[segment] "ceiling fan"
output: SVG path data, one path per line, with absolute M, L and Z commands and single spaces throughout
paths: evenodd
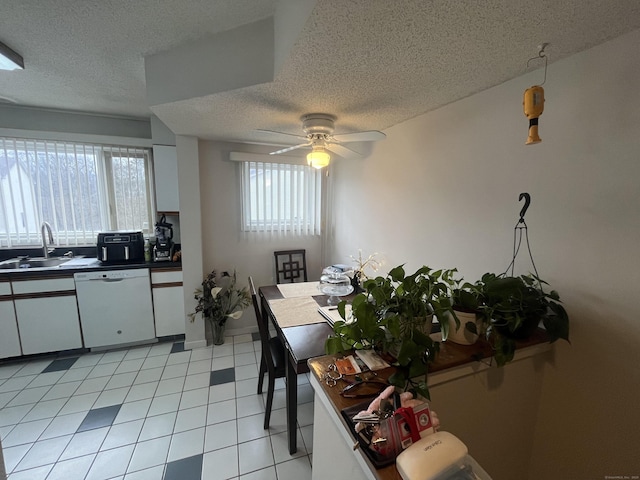
M 333 115 L 321 113 L 304 114 L 301 118 L 304 136 L 266 130 L 258 130 L 265 133 L 282 135 L 304 140 L 305 142 L 269 153 L 272 155 L 277 155 L 301 148 L 311 148 L 311 152 L 307 154 L 307 161 L 310 166 L 320 169 L 328 165 L 331 158 L 327 150 L 346 158 L 360 158 L 361 154 L 343 145 L 344 143 L 377 141 L 386 138 L 385 134 L 379 131 L 366 131 L 334 135 L 334 124 L 336 119 Z

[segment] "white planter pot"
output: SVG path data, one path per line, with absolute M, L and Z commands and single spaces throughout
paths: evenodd
M 456 322 L 452 315 L 446 313 L 446 318 L 448 322 L 449 328 L 447 339 L 443 337 L 443 341 L 448 341 L 462 345 L 473 345 L 478 339 L 480 336 L 471 332 L 465 328 L 466 323 L 473 322 L 476 324 L 476 330 L 480 332 L 481 322 L 477 317 L 475 313 L 471 313 L 456 311 L 456 314 L 460 322 L 460 326 L 456 330 Z

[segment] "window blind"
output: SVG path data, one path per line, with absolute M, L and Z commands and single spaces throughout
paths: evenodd
M 246 232 L 266 232 L 287 235 L 319 235 L 321 231 L 321 210 L 322 172 L 305 165 L 249 161 L 240 162 L 242 190 L 242 229 Z
M 0 137 L 0 248 L 41 244 L 40 226 L 46 220 L 53 227 L 55 244 L 68 246 L 95 244 L 97 232 L 119 228 L 124 229 L 149 230 L 151 208 L 148 175 L 148 160 L 149 154 L 147 149 L 42 140 L 7 138 Z

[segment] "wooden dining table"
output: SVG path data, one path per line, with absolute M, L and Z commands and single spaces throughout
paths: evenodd
M 324 346 L 327 338 L 333 331 L 323 316 L 317 311 L 318 307 L 327 305 L 328 297 L 321 294 L 317 288 L 317 282 L 306 282 L 297 284 L 262 286 L 258 290 L 263 313 L 269 317 L 285 347 L 287 357 L 286 378 L 286 397 L 287 429 L 289 452 L 293 455 L 297 450 L 297 374 L 309 372 L 308 360 L 325 354 Z

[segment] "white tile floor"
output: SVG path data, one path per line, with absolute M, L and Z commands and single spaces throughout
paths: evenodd
M 256 395 L 257 377 L 260 355 L 260 342 L 253 341 L 251 334 L 227 338 L 224 345 L 171 354 L 172 342 L 105 352 L 82 354 L 68 370 L 41 373 L 57 358 L 41 358 L 25 362 L 0 364 L 0 430 L 9 480 L 175 480 L 257 479 L 302 480 L 311 478 L 313 423 L 313 392 L 306 375 L 298 377 L 298 454 L 290 456 L 287 447 L 284 381 L 277 379 L 270 430 L 263 430 L 265 396 Z M 90 409 L 95 414 L 111 416 L 108 424 L 78 432 Z M 210 386 L 212 373 L 232 369 L 219 374 L 235 375 L 235 380 Z

